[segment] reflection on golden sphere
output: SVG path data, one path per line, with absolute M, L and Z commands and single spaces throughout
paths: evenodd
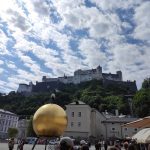
M 50 137 L 54 136 L 58 136 L 62 135 L 64 131 L 67 126 L 67 117 L 66 113 L 63 108 L 55 104 L 48 104 L 41 106 L 35 113 L 33 119 L 33 128 L 35 132 L 38 136 L 46 136 Z

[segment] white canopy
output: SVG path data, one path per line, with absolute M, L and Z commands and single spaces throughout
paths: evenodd
M 150 143 L 150 128 L 146 128 L 141 130 L 133 136 L 132 139 L 135 139 L 137 143 Z

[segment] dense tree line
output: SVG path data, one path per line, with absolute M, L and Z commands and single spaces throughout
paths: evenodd
M 150 78 L 146 78 L 143 82 L 142 84 L 142 88 L 135 94 L 133 101 L 134 112 L 137 116 L 141 117 L 150 116 Z
M 78 85 L 74 85 L 72 84 L 66 85 L 59 91 L 55 92 L 56 97 L 53 103 L 55 103 L 65 108 L 65 105 L 71 102 L 76 100 L 80 100 L 90 105 L 90 106 L 95 108 L 101 112 L 107 110 L 110 112 L 114 113 L 116 108 L 117 109 L 118 109 L 120 113 L 126 114 L 126 115 L 130 114 L 130 109 L 128 101 L 124 96 L 124 95 L 128 94 L 129 90 L 121 86 L 111 85 L 108 87 L 103 86 L 103 85 L 102 81 L 94 80 L 93 81 L 85 82 Z M 19 115 L 23 118 L 25 117 L 23 116 L 29 116 L 33 115 L 36 110 L 42 105 L 51 102 L 51 95 L 53 91 L 49 93 L 40 93 L 29 96 L 24 96 L 20 94 L 13 92 L 11 92 L 7 95 L 0 94 L 0 108 L 10 111 L 11 111 Z M 147 82 L 145 85 L 144 80 L 143 84 L 143 88 L 136 93 L 133 99 L 133 104 L 134 114 L 137 116 L 142 117 L 150 114 L 150 110 L 149 110 L 148 106 L 150 106 L 150 90 L 148 85 L 147 87 Z

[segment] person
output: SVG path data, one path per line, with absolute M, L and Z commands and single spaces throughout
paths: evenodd
M 15 142 L 14 143 L 14 138 L 11 138 L 10 140 L 9 138 L 8 145 L 9 150 L 13 150 Z
M 89 150 L 89 149 L 88 145 L 82 145 L 81 148 L 81 150 Z
M 81 147 L 83 145 L 87 145 L 86 141 L 85 140 L 81 140 L 80 143 Z
M 102 147 L 101 142 L 101 141 L 98 142 L 99 148 L 99 150 L 101 150 L 101 145 Z
M 104 149 L 107 150 L 108 145 L 106 140 L 104 143 Z
M 91 142 L 89 140 L 88 145 L 88 147 L 91 147 Z
M 127 150 L 128 150 L 128 142 L 125 142 L 123 145 L 124 149 Z
M 73 150 L 73 146 L 74 146 L 73 140 L 69 137 L 64 137 L 60 139 L 60 141 L 59 146 L 60 150 Z
M 23 147 L 25 143 L 25 140 L 23 139 L 19 141 L 21 142 L 18 143 L 18 147 L 17 150 L 23 150 Z
M 131 140 L 131 142 L 128 146 L 128 150 L 136 150 L 136 142 L 133 140 Z
M 112 146 L 107 149 L 109 150 L 118 150 L 118 148 L 114 146 Z
M 95 144 L 95 150 L 99 150 L 100 147 L 98 141 L 96 141 Z
M 85 140 L 81 140 L 80 143 L 80 150 L 88 150 L 89 148 Z

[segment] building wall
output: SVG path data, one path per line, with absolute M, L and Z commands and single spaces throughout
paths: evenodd
M 129 122 L 134 121 L 138 118 L 125 118 L 127 117 L 119 118 L 118 114 L 117 116 L 107 115 L 106 117 L 105 115 L 97 111 L 96 109 L 92 108 L 85 104 L 68 104 L 70 105 L 66 105 L 66 111 L 68 118 L 68 124 L 67 128 L 65 132 L 65 135 L 69 136 L 78 137 L 83 137 L 87 138 L 90 136 L 92 136 L 101 139 L 106 139 L 112 137 L 124 138 L 128 136 L 130 136 L 130 137 L 138 131 L 137 129 L 131 128 L 123 128 L 122 126 L 123 124 Z M 79 111 L 81 115 L 79 118 Z M 80 122 L 80 126 L 79 124 Z
M 7 138 L 8 134 L 7 136 L 8 132 L 8 129 L 11 128 L 17 128 L 18 124 L 18 119 L 17 115 L 11 113 L 7 111 L 1 110 L 0 111 L 0 137 L 3 138 Z
M 136 128 L 125 128 L 121 126 L 125 123 L 122 122 L 118 123 L 120 122 L 116 123 L 110 122 L 108 123 L 104 123 L 106 134 L 106 138 L 114 137 L 123 138 L 127 137 L 131 137 L 136 133 L 140 130 Z M 134 121 L 134 120 L 135 119 L 131 120 Z
M 94 121 L 95 125 L 93 123 L 93 117 L 94 119 L 93 115 L 92 115 L 91 120 L 91 124 L 94 126 L 96 127 L 94 127 L 95 131 L 94 130 L 95 134 L 95 137 L 101 138 L 105 138 L 105 127 L 102 123 L 102 120 L 103 122 L 106 118 L 99 112 L 95 109 L 94 109 L 91 114 L 93 114 L 94 114 L 95 118 L 95 123 Z
M 78 136 L 80 135 L 85 136 L 85 135 L 88 136 L 91 134 L 90 125 L 90 118 L 91 108 L 87 105 L 66 105 L 66 111 L 68 118 L 68 125 L 66 131 L 67 134 L 70 133 L 74 135 L 77 135 L 77 133 L 81 133 Z M 72 136 L 71 134 L 70 136 Z
M 18 132 L 19 130 L 18 134 L 18 138 L 25 138 L 27 134 L 27 129 L 29 122 L 30 121 L 26 119 L 22 119 L 18 121 Z
M 59 81 L 66 84 L 69 83 L 79 84 L 79 83 L 92 80 L 93 79 L 98 79 L 98 80 L 103 78 L 102 71 L 102 67 L 98 66 L 96 69 L 86 70 L 82 70 L 80 69 L 74 72 L 74 76 L 68 76 L 67 78 L 67 76 L 55 78 L 46 78 L 46 76 L 43 76 L 43 77 L 42 81 L 45 82 Z M 122 79 L 122 75 L 121 71 L 119 71 L 115 74 L 120 76 L 116 78 L 114 78 L 112 77 L 111 74 L 109 74 L 111 75 L 106 78 L 110 80 L 121 81 Z
M 19 83 L 19 87 L 17 91 L 18 93 L 25 92 L 31 92 L 32 90 L 32 85 L 20 84 Z

